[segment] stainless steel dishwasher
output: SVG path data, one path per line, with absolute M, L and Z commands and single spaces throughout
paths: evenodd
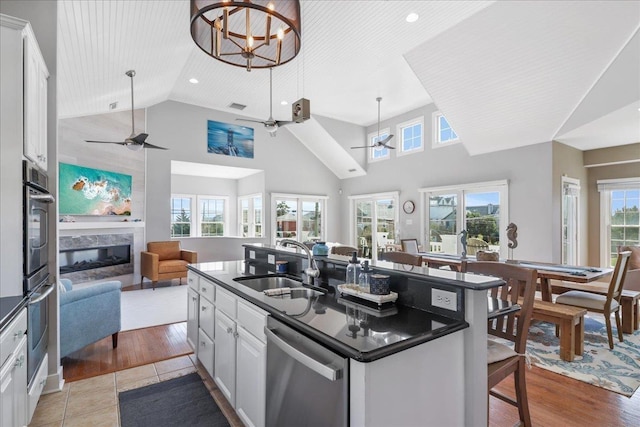
M 331 427 L 348 426 L 348 359 L 334 353 L 328 349 L 269 316 L 265 331 L 267 338 L 266 424 L 267 427 L 300 427 L 305 426 Z

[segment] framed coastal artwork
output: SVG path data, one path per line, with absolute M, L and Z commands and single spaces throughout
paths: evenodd
M 207 122 L 207 152 L 216 154 L 239 157 L 250 158 L 254 158 L 254 129 L 249 127 L 241 126 L 209 120 Z
M 117 215 L 131 216 L 131 208 L 132 176 L 125 174 L 70 164 L 59 163 L 59 215 L 90 215 L 94 216 Z

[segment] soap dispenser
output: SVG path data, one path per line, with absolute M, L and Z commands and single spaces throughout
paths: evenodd
M 370 277 L 371 271 L 369 267 L 369 261 L 366 259 L 363 263 L 363 267 L 361 272 L 359 276 L 359 281 L 358 283 L 361 291 L 366 293 L 370 293 Z
M 359 262 L 357 258 L 357 252 L 354 251 L 352 255 L 352 259 L 350 260 L 346 270 L 346 284 L 351 285 L 357 285 L 361 271 L 361 267 Z

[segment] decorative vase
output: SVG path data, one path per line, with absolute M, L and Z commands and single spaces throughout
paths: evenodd
M 317 242 L 312 248 L 312 254 L 315 256 L 327 256 L 329 253 L 329 248 L 326 244 L 326 242 Z

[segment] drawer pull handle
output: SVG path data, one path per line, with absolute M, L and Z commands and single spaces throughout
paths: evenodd
M 233 337 L 237 339 L 239 336 L 238 332 L 235 332 L 233 335 Z
M 21 355 L 18 359 L 17 357 L 14 366 L 15 367 L 22 367 L 24 362 L 24 355 Z
M 203 347 L 207 346 L 206 345 L 206 344 L 203 340 L 201 343 L 202 348 Z
M 192 297 L 193 302 L 194 301 L 197 301 L 197 298 L 196 297 Z
M 232 333 L 233 329 L 230 327 L 228 327 L 226 331 L 228 333 Z
M 201 306 L 201 311 L 206 311 L 206 308 L 208 307 L 204 306 L 202 308 Z
M 15 333 L 14 334 L 14 340 L 19 339 L 23 334 L 24 336 L 24 331 L 20 330 L 19 330 Z

